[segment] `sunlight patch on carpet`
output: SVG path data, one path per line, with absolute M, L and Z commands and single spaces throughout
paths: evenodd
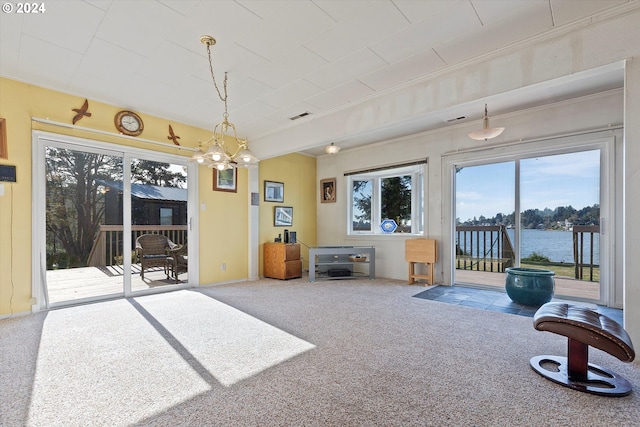
M 118 300 L 48 312 L 43 326 L 34 379 L 29 416 L 29 425 L 52 425 L 51 412 L 58 414 L 55 425 L 120 425 L 140 420 L 179 404 L 210 389 L 210 385 L 197 374 L 191 367 L 126 300 Z M 103 419 L 107 415 L 114 419 Z M 100 413 L 100 419 L 93 418 Z
M 28 417 L 30 425 L 126 425 L 136 423 L 172 408 L 220 385 L 227 387 L 313 348 L 311 344 L 249 315 L 197 292 L 179 291 L 163 294 L 146 296 L 130 300 L 117 300 L 50 311 L 43 324 Z M 52 424 L 51 413 L 57 413 L 56 421 Z
M 223 385 L 229 386 L 315 347 L 311 344 L 234 308 L 199 293 L 190 291 L 179 291 L 168 294 L 149 296 L 137 300 L 194 357 Z

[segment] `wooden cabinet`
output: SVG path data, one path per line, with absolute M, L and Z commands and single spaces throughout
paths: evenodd
M 264 243 L 263 269 L 264 276 L 269 278 L 284 279 L 298 278 L 302 276 L 302 263 L 300 259 L 300 245 L 297 243 Z

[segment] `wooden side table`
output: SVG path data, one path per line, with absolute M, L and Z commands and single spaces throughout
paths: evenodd
M 432 285 L 434 282 L 434 265 L 437 261 L 437 241 L 432 239 L 407 239 L 405 242 L 405 259 L 409 264 L 409 284 L 413 284 L 417 283 L 417 279 L 422 279 L 426 280 L 426 285 Z M 421 263 L 426 264 L 428 270 L 426 275 L 418 274 L 415 273 L 415 263 Z
M 285 280 L 285 279 L 298 278 L 302 276 L 302 264 L 300 258 L 300 245 L 297 243 L 280 243 L 270 242 L 264 244 L 263 263 L 263 273 L 264 277 L 280 279 Z

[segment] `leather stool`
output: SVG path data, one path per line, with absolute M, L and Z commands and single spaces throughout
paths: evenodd
M 629 336 L 622 326 L 610 318 L 591 309 L 566 303 L 550 302 L 539 307 L 533 318 L 534 329 L 551 332 L 568 337 L 568 357 L 545 355 L 532 357 L 529 364 L 538 373 L 548 379 L 567 387 L 584 392 L 606 396 L 624 396 L 631 393 L 633 387 L 627 380 L 604 368 L 588 363 L 588 347 L 592 346 L 612 355 L 624 362 L 632 362 L 635 357 L 635 352 Z

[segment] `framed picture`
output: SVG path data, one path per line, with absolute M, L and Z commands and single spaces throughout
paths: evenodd
M 0 118 L 0 158 L 7 159 L 8 159 L 7 139 L 6 132 L 6 121 L 4 118 Z
M 237 192 L 237 168 L 230 169 L 220 170 L 213 168 L 213 191 Z
M 275 206 L 274 209 L 274 226 L 292 226 L 292 216 L 293 208 L 284 206 Z
M 264 181 L 264 201 L 273 202 L 280 202 L 280 203 L 284 202 L 284 184 L 280 182 Z
M 336 178 L 331 178 L 329 179 L 324 179 L 320 181 L 321 195 L 321 203 L 336 203 Z

